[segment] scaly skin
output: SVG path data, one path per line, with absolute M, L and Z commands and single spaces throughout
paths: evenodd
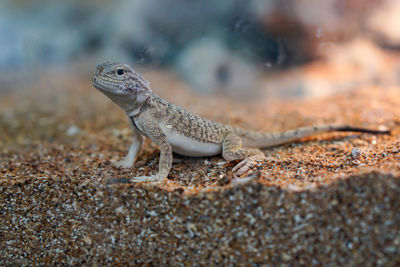
M 99 90 L 124 109 L 129 118 L 131 128 L 133 132 L 133 141 L 129 149 L 128 155 L 117 166 L 124 168 L 130 168 L 134 165 L 136 157 L 142 146 L 145 136 L 158 145 L 160 149 L 159 171 L 156 175 L 130 178 L 130 182 L 143 182 L 147 181 L 158 182 L 166 180 L 172 165 L 173 152 L 188 156 L 211 156 L 221 154 L 226 161 L 242 160 L 233 169 L 234 175 L 240 175 L 252 168 L 257 161 L 265 159 L 264 154 L 259 148 L 272 146 L 290 142 L 322 132 L 337 131 L 347 131 L 364 132 L 376 134 L 386 134 L 390 131 L 382 131 L 359 128 L 343 125 L 323 125 L 301 128 L 280 133 L 261 133 L 234 127 L 205 119 L 170 103 L 161 98 L 151 91 L 148 81 L 126 64 L 114 63 L 106 63 L 98 65 L 93 80 L 93 85 Z

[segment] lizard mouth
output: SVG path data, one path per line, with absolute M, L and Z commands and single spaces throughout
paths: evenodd
M 116 93 L 120 93 L 124 90 L 121 90 L 121 83 L 108 79 L 94 75 L 92 81 L 94 87 L 101 91 L 112 92 Z

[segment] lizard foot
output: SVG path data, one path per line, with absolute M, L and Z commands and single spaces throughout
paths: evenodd
M 265 157 L 265 156 L 260 155 L 256 155 L 254 156 L 253 156 L 246 158 L 237 164 L 232 170 L 234 174 L 235 177 L 239 177 L 240 176 L 247 171 L 253 168 L 261 161 L 266 161 L 270 159 Z
M 133 160 L 127 157 L 124 157 L 124 158 L 116 163 L 115 164 L 116 167 L 119 168 L 132 168 L 134 164 L 134 161 L 131 161 Z
M 168 179 L 165 176 L 157 174 L 149 176 L 143 176 L 135 177 L 128 180 L 133 183 L 144 182 L 152 182 L 152 184 L 156 184 L 162 182 L 166 179 Z

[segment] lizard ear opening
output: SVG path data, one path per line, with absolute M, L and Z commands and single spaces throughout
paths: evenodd
M 149 98 L 151 94 L 151 90 L 149 88 L 145 88 L 147 89 L 141 90 L 137 93 L 136 99 L 137 97 L 137 101 L 138 103 L 142 103 L 144 102 Z
M 135 116 L 140 113 L 142 107 L 144 103 L 147 99 L 151 97 L 151 90 L 149 89 L 147 90 L 140 90 L 136 95 L 136 101 L 134 101 L 134 105 L 130 106 L 129 108 L 125 109 L 126 113 L 130 116 Z

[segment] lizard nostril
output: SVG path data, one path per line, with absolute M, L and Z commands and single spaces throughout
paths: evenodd
M 96 69 L 96 74 L 101 74 L 103 72 L 104 68 L 103 69 L 102 65 L 98 65 Z

